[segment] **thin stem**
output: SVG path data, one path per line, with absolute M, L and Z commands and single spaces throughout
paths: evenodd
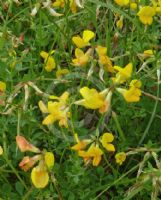
M 160 81 L 158 77 L 157 91 L 157 95 L 156 98 L 157 96 L 155 103 L 151 117 L 145 130 L 139 142 L 139 146 L 138 144 L 139 147 L 143 142 L 148 132 L 155 117 L 155 115 L 158 103 L 159 99 L 158 97 L 159 97 L 160 88 L 159 87 L 159 81 Z
M 117 172 L 114 168 L 109 162 L 106 155 L 104 153 L 104 160 L 105 160 L 108 167 L 112 170 L 113 174 L 117 174 Z
M 53 183 L 56 190 L 57 191 L 59 200 L 64 200 L 62 194 L 58 185 L 58 183 L 53 173 L 51 173 L 51 177 L 52 183 Z
M 98 198 L 103 194 L 110 188 L 115 185 L 125 177 L 133 171 L 139 166 L 139 164 L 137 165 L 132 168 L 127 172 L 121 176 L 111 184 L 109 185 L 101 192 L 93 199 L 92 200 L 100 199 Z
M 126 141 L 126 139 L 124 133 L 121 128 L 120 124 L 117 117 L 116 113 L 112 111 L 112 116 L 116 125 L 116 127 L 118 131 L 119 135 L 122 140 L 122 141 Z
M 9 161 L 6 155 L 3 155 L 3 157 L 8 165 L 12 170 L 17 177 L 21 183 L 25 188 L 27 191 L 28 189 L 28 188 L 25 183 L 21 178 L 16 170 L 13 166 L 10 160 Z

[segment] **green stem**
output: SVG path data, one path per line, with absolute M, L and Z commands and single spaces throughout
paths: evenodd
M 117 117 L 116 113 L 112 111 L 112 116 L 116 125 L 119 135 L 123 142 L 124 141 L 125 143 L 126 139 L 124 133 L 121 128 L 120 124 Z
M 139 146 L 138 144 L 139 147 L 143 142 L 148 132 L 155 117 L 155 115 L 158 103 L 159 99 L 159 94 L 160 90 L 159 85 L 160 78 L 158 77 L 157 92 L 157 96 L 153 110 L 151 117 L 145 130 L 139 142 Z
M 28 190 L 28 188 L 25 183 L 21 178 L 16 170 L 13 166 L 10 160 L 9 161 L 6 155 L 3 155 L 3 157 L 8 165 L 12 170 L 13 172 L 17 177 L 26 190 Z
M 28 198 L 32 191 L 33 191 L 34 187 L 32 186 L 27 192 L 22 199 L 23 200 L 30 199 Z
M 57 191 L 59 200 L 64 200 L 62 194 L 58 185 L 58 183 L 53 173 L 51 173 L 51 177 L 52 183 L 53 183 L 56 190 Z
M 113 174 L 115 174 L 116 176 L 117 172 L 109 162 L 105 154 L 104 155 L 104 160 L 105 160 L 108 167 L 112 170 Z
M 103 194 L 110 188 L 115 185 L 125 177 L 133 171 L 139 166 L 139 164 L 137 165 L 132 168 L 127 172 L 121 176 L 111 184 L 109 185 L 100 193 L 93 199 L 92 200 L 100 199 L 98 198 Z

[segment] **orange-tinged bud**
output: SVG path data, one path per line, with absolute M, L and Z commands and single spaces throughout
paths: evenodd
M 26 172 L 27 171 L 35 165 L 37 161 L 41 158 L 41 155 L 37 155 L 33 157 L 25 156 L 19 164 L 19 167 Z
M 32 151 L 30 152 L 40 153 L 40 150 L 36 147 L 30 143 L 22 136 L 18 136 L 20 135 L 16 136 L 16 142 L 18 146 L 21 151 L 21 152 Z

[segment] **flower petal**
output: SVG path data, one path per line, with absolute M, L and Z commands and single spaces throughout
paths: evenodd
M 113 144 L 107 143 L 104 145 L 103 146 L 106 150 L 110 152 L 114 152 L 115 150 L 115 148 Z
M 102 158 L 101 156 L 97 156 L 93 158 L 93 163 L 92 161 L 93 166 L 98 166 Z
M 108 143 L 111 143 L 114 139 L 114 137 L 112 133 L 104 133 L 102 137 L 102 141 L 104 141 Z
M 40 150 L 36 147 L 27 141 L 23 136 L 17 135 L 16 138 L 16 142 L 18 146 L 21 151 L 21 152 L 32 151 L 30 152 L 40 153 Z
M 82 48 L 86 46 L 87 45 L 84 41 L 80 36 L 76 36 L 72 37 L 72 40 L 75 45 L 79 48 Z
M 3 153 L 3 149 L 1 145 L 0 147 L 0 155 L 4 154 Z
M 116 162 L 117 163 L 120 165 L 122 165 L 122 164 L 126 159 L 126 153 L 122 152 L 119 152 L 121 153 L 117 153 L 115 156 Z
M 89 30 L 84 30 L 83 33 L 83 39 L 85 43 L 87 43 L 93 38 L 94 38 L 95 35 L 94 32 L 93 32 Z
M 51 152 L 46 152 L 45 155 L 44 159 L 45 157 L 45 162 L 48 168 L 51 169 L 54 165 L 55 157 L 54 159 L 54 154 Z
M 84 53 L 81 49 L 77 48 L 75 50 L 75 54 L 76 58 L 80 58 L 80 57 L 84 56 Z
M 39 101 L 38 104 L 40 109 L 42 113 L 48 113 L 48 110 L 46 106 L 43 102 L 44 101 Z
M 42 124 L 44 125 L 48 125 L 52 124 L 55 120 L 54 116 L 52 114 L 48 115 L 43 121 Z
M 39 166 L 35 167 L 32 169 L 31 175 L 31 179 L 33 183 L 36 188 L 43 188 L 48 184 L 49 180 L 49 176 L 47 171 Z

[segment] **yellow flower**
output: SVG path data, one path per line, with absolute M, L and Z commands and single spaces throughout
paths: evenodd
M 113 142 L 114 138 L 113 134 L 111 133 L 104 133 L 100 140 L 102 144 L 102 145 L 107 151 L 114 152 L 115 150 L 115 148 L 113 144 L 110 143 Z
M 137 4 L 135 3 L 130 3 L 130 9 L 135 10 L 137 9 Z
M 127 6 L 129 4 L 129 0 L 114 0 L 116 4 L 118 4 L 120 6 Z
M 44 101 L 39 101 L 38 104 L 40 109 L 42 113 L 48 113 L 48 110 L 46 106 L 43 102 Z
M 103 154 L 102 150 L 98 147 L 93 145 L 91 145 L 89 149 L 87 150 L 89 151 L 80 151 L 78 152 L 79 156 L 84 158 L 85 163 L 87 163 L 90 159 L 94 159 L 93 160 L 92 162 L 93 166 L 98 166 L 102 158 L 102 154 Z
M 6 88 L 6 83 L 1 81 L 0 82 L 0 92 L 5 92 Z
M 132 87 L 141 88 L 142 84 L 140 80 L 134 79 L 130 82 L 130 85 L 128 86 Z
M 141 91 L 139 88 L 141 87 L 141 82 L 137 80 L 132 80 L 130 84 L 130 88 L 127 90 L 128 89 L 117 88 L 117 91 L 121 93 L 126 101 L 129 102 L 136 102 L 140 101 Z
M 87 151 L 80 150 L 79 152 L 78 150 L 78 155 L 83 158 L 85 165 L 87 165 L 91 159 Z
M 54 53 L 54 51 L 50 52 L 52 53 L 50 54 L 44 51 L 41 51 L 40 54 L 43 59 L 44 59 L 45 69 L 47 72 L 51 72 L 54 68 L 55 69 L 56 66 L 54 58 L 50 55 L 53 53 Z
M 5 104 L 5 95 L 6 87 L 6 83 L 2 81 L 0 81 L 0 106 L 4 106 Z
M 82 67 L 86 66 L 89 61 L 90 57 L 90 55 L 89 57 L 91 50 L 90 52 L 90 48 L 85 54 L 81 49 L 77 48 L 75 50 L 75 57 L 77 57 L 72 60 L 74 66 L 81 66 Z
M 65 4 L 65 0 L 54 0 L 56 1 L 52 4 L 53 6 L 54 7 L 59 7 L 64 8 Z
M 107 55 L 106 56 L 107 52 L 107 48 L 102 46 L 97 46 L 96 50 L 98 54 L 99 58 L 99 64 L 103 66 L 106 71 L 113 73 L 114 71 L 114 69 L 111 61 Z
M 92 161 L 93 166 L 98 166 L 102 158 L 103 151 L 98 147 L 96 146 L 91 146 L 88 150 L 88 152 L 89 156 L 93 158 L 93 163 Z
M 120 152 L 121 153 L 117 153 L 115 156 L 116 162 L 117 163 L 120 165 L 122 165 L 122 164 L 126 159 L 126 154 L 124 152 Z
M 98 45 L 96 48 L 96 50 L 99 56 L 103 56 L 107 54 L 107 47 L 102 46 Z
M 88 87 L 84 87 L 80 89 L 80 92 L 83 97 L 83 99 L 75 102 L 75 104 L 84 106 L 85 107 L 89 109 L 99 109 L 99 112 L 102 113 L 107 112 L 109 110 L 111 101 L 112 93 L 112 92 L 107 89 L 99 93 L 98 93 L 96 89 L 89 89 Z
M 77 144 L 76 144 L 70 148 L 73 150 L 78 151 L 85 149 L 86 147 L 90 142 L 90 140 L 85 139 L 87 140 L 79 140 L 78 136 L 75 132 L 75 136 L 74 134 Z
M 129 90 L 123 89 L 119 88 L 121 89 L 117 89 L 123 96 L 126 101 L 129 102 L 136 102 L 140 101 L 141 91 L 140 89 L 133 87 L 132 86 Z
M 80 89 L 80 92 L 84 99 L 79 101 L 78 100 L 76 104 L 85 106 L 86 108 L 93 109 L 97 109 L 103 106 L 104 104 L 104 96 L 102 94 L 98 93 L 96 89 L 89 89 L 88 87 L 84 87 Z
M 77 5 L 75 0 L 69 0 L 70 2 L 70 8 L 72 12 L 72 13 L 76 13 L 77 11 Z
M 161 6 L 157 6 L 159 7 L 156 7 L 156 13 L 161 15 Z
M 69 70 L 67 69 L 59 69 L 56 71 L 56 75 L 57 79 L 61 79 L 62 77 L 63 76 L 67 74 L 69 74 Z
M 69 93 L 68 92 L 64 92 L 60 97 L 52 96 L 49 98 L 59 100 L 54 102 L 50 101 L 49 100 L 48 105 L 47 109 L 46 107 L 42 101 L 39 102 L 39 106 L 40 110 L 44 113 L 49 113 L 49 115 L 43 120 L 42 124 L 45 125 L 49 125 L 57 121 L 59 121 L 59 126 L 63 126 L 68 127 L 67 121 L 69 116 L 69 107 L 67 106 L 67 102 L 69 95 Z
M 150 6 L 145 6 L 141 8 L 137 14 L 138 15 L 141 22 L 145 25 L 151 25 L 153 21 L 153 17 L 155 14 L 155 8 Z
M 49 170 L 50 169 L 54 166 L 55 159 L 54 156 L 55 155 L 51 152 L 45 152 L 44 157 L 45 163 Z
M 113 82 L 117 84 L 121 84 L 127 81 L 131 76 L 133 67 L 132 63 L 127 64 L 124 68 L 122 68 L 119 66 L 114 66 L 114 68 L 117 72 L 118 71 L 115 78 L 112 78 Z
M 161 14 L 161 0 L 151 0 L 154 8 L 155 8 L 156 14 Z
M 154 51 L 150 49 L 146 50 L 143 52 L 145 58 L 146 58 L 150 57 L 154 55 Z
M 65 7 L 65 3 L 66 5 L 69 1 L 69 6 L 71 11 L 73 12 L 71 13 L 76 13 L 77 11 L 77 6 L 81 7 L 77 4 L 77 1 L 73 0 L 68 0 L 68 2 L 65 0 L 57 0 L 52 4 L 54 8 L 55 7 L 59 7 L 64 8 Z
M 0 155 L 4 154 L 3 153 L 3 149 L 1 145 L 0 147 Z
M 42 188 L 46 187 L 49 181 L 49 176 L 45 166 L 43 165 L 45 164 L 41 164 L 40 162 L 40 164 L 32 169 L 31 175 L 31 179 L 33 183 L 36 188 Z
M 83 33 L 83 37 L 77 36 L 72 37 L 72 40 L 75 45 L 79 48 L 81 48 L 85 47 L 89 45 L 89 41 L 93 38 L 94 38 L 95 35 L 94 32 L 93 32 L 89 30 L 84 30 Z
M 89 89 L 88 87 L 84 87 L 80 89 L 80 92 L 83 97 L 83 99 L 75 102 L 75 104 L 84 106 L 85 107 L 88 109 L 99 109 L 99 112 L 102 113 L 103 113 L 109 110 L 111 101 L 112 93 L 112 92 L 107 89 L 99 93 L 98 93 L 96 89 Z
M 80 141 L 75 145 L 71 147 L 72 150 L 79 151 L 85 149 L 88 143 L 86 140 L 82 140 Z
M 31 151 L 35 153 L 37 153 L 38 154 L 32 157 L 26 156 L 25 156 L 19 164 L 19 166 L 22 170 L 27 171 L 31 168 L 38 162 L 40 163 L 35 167 L 32 170 L 31 175 L 31 179 L 33 183 L 36 188 L 44 188 L 48 183 L 49 179 L 48 170 L 50 170 L 54 165 L 54 154 L 51 152 L 41 151 L 36 147 L 29 143 L 25 138 L 21 136 L 17 136 L 16 139 L 17 144 L 21 151 L 23 152 L 27 151 Z
M 118 29 L 122 29 L 123 25 L 123 18 L 121 16 L 120 18 L 116 23 L 116 25 Z
M 40 160 L 38 165 L 32 169 L 31 175 L 31 179 L 33 183 L 36 188 L 42 188 L 46 187 L 49 181 L 49 177 L 48 170 L 50 170 L 54 165 L 54 154 L 51 152 L 45 152 L 44 154 L 40 155 L 37 156 L 41 156 Z

